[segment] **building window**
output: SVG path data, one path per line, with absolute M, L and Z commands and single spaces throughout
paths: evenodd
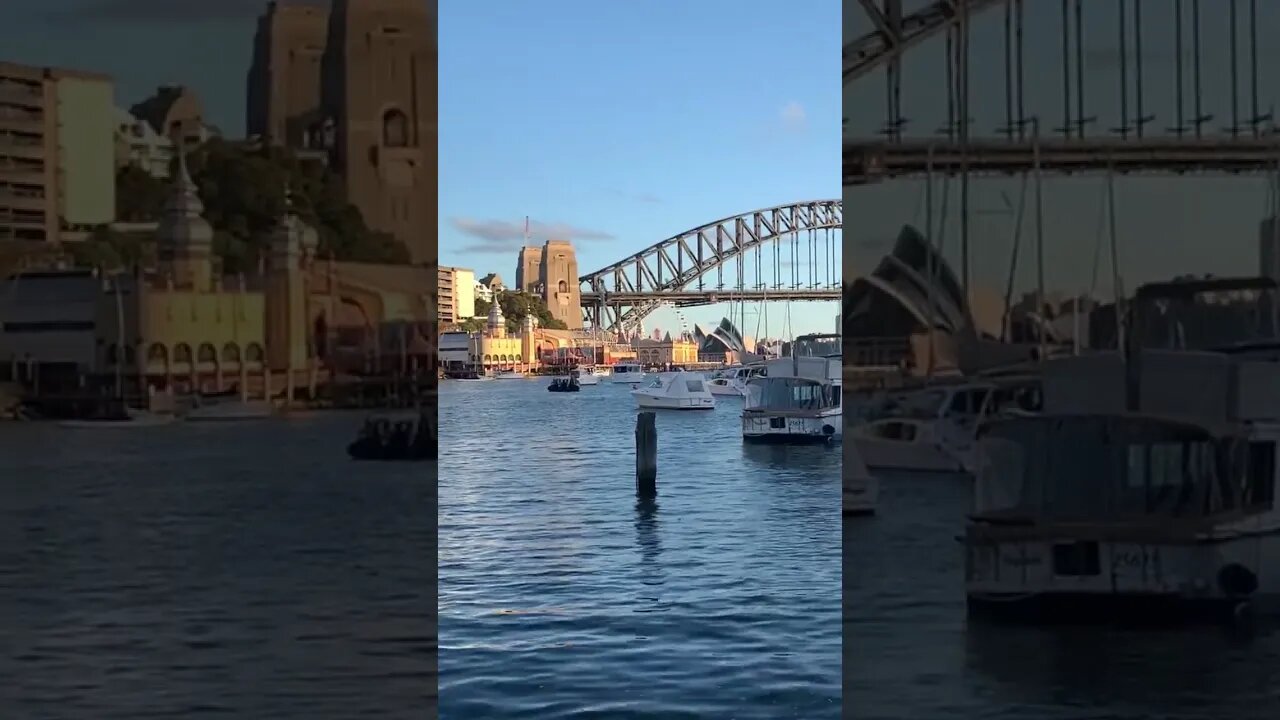
M 383 116 L 383 145 L 392 148 L 400 148 L 409 146 L 409 118 L 403 111 L 396 109 L 390 109 Z

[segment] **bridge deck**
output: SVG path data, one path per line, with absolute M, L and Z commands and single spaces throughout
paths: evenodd
M 1276 169 L 1280 161 L 1280 137 L 1240 138 L 1221 137 L 1197 139 L 1176 138 L 1110 139 L 1045 139 L 1040 144 L 1040 165 L 1046 173 L 1067 174 L 1104 171 L 1111 167 L 1118 173 L 1258 173 Z M 844 144 L 843 165 L 844 185 L 862 185 L 886 179 L 923 176 L 932 167 L 936 173 L 954 174 L 961 170 L 963 152 L 955 141 L 904 140 L 899 142 L 849 141 Z M 1030 141 L 984 140 L 970 141 L 967 155 L 969 170 L 973 175 L 1013 175 L 1034 169 L 1035 149 Z
M 791 289 L 787 288 L 771 289 L 725 290 L 598 293 L 583 290 L 580 295 L 582 307 L 598 306 L 633 307 L 656 301 L 669 303 L 679 306 L 693 306 L 727 302 L 753 302 L 774 300 L 815 301 L 839 300 L 841 296 L 842 289 L 828 287 Z

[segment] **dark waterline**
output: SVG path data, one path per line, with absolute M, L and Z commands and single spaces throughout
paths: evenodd
M 436 515 L 434 477 L 430 464 L 352 463 L 343 450 L 361 416 L 328 414 L 299 419 L 243 423 L 184 425 L 135 430 L 65 430 L 49 424 L 0 424 L 0 718 L 351 718 L 361 716 L 414 719 L 430 717 L 435 687 L 434 541 Z
M 754 718 L 836 719 L 840 708 L 839 561 L 840 449 L 743 446 L 739 427 L 740 400 L 722 400 L 714 411 L 658 413 L 659 497 L 650 504 L 634 498 L 634 432 L 636 408 L 625 387 L 604 384 L 565 394 L 546 392 L 546 380 L 442 384 L 440 399 L 441 717 L 457 720 L 480 718 L 495 720 Z
M 962 547 L 957 543 L 970 502 L 970 481 L 954 477 L 895 475 L 881 478 L 879 515 L 844 520 L 844 619 L 845 717 L 865 720 L 984 718 L 1011 720 L 1148 719 L 1271 719 L 1280 715 L 1280 635 L 1268 633 L 1245 641 L 1215 628 L 1169 630 L 1009 627 L 965 620 Z

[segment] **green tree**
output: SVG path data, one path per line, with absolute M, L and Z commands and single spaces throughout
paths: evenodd
M 222 257 L 225 271 L 231 273 L 251 270 L 268 254 L 267 242 L 286 206 L 286 185 L 292 195 L 295 212 L 317 231 L 320 255 L 346 261 L 408 264 L 410 257 L 407 248 L 389 235 L 373 231 L 366 225 L 358 209 L 346 201 L 340 179 L 320 163 L 301 161 L 289 151 L 278 148 L 251 148 L 213 138 L 188 156 L 188 165 L 205 206 L 205 215 L 215 230 L 215 251 Z
M 464 319 L 459 325 L 462 330 L 469 333 L 479 332 L 485 329 L 486 321 L 486 317 L 478 316 Z
M 137 165 L 129 164 L 118 170 L 116 174 L 116 218 L 122 222 L 137 223 L 158 221 L 161 217 L 168 193 L 167 182 L 153 176 Z
M 126 233 L 113 230 L 108 226 L 103 225 L 96 228 L 90 238 L 83 241 L 66 243 L 63 248 L 75 265 L 83 267 L 94 267 L 109 271 L 117 271 L 126 270 L 144 261 L 148 256 L 155 239 L 148 233 Z

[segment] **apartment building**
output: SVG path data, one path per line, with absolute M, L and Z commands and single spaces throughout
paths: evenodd
M 85 72 L 0 63 L 0 241 L 60 242 L 64 231 L 77 231 L 112 222 L 115 208 L 114 85 L 108 76 Z
M 439 321 L 442 326 L 447 326 L 475 316 L 475 287 L 476 283 L 474 271 L 461 268 L 441 266 L 438 270 L 438 313 Z

